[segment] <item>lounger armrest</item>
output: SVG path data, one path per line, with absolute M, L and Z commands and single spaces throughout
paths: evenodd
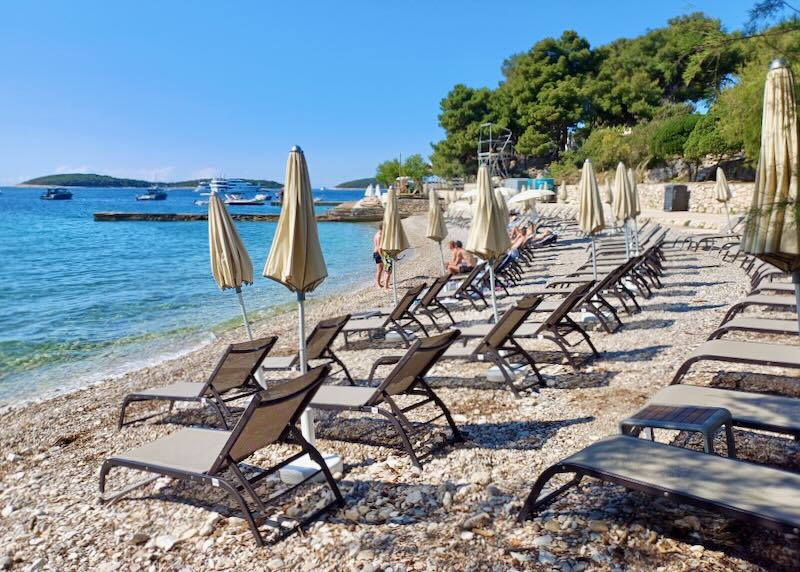
M 369 377 L 368 379 L 370 383 L 373 381 L 374 375 L 378 368 L 382 366 L 390 365 L 394 365 L 398 363 L 404 356 L 382 356 L 375 361 L 370 371 Z

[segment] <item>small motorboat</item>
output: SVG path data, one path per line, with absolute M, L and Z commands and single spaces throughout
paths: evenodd
M 225 204 L 230 205 L 264 205 L 269 196 L 265 194 L 260 193 L 251 198 L 246 198 L 240 194 L 225 194 Z
M 72 200 L 73 194 L 69 190 L 61 188 L 48 188 L 41 196 L 40 194 L 40 199 L 45 200 Z
M 136 196 L 136 201 L 149 201 L 166 200 L 168 194 L 160 188 L 156 186 L 149 188 L 147 192 Z

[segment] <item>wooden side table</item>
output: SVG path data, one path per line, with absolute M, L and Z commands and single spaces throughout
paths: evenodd
M 732 430 L 732 418 L 730 412 L 726 409 L 722 408 L 691 406 L 673 406 L 652 404 L 620 422 L 621 433 L 628 435 L 637 435 L 641 429 L 650 429 L 650 438 L 654 439 L 652 429 L 658 428 L 702 433 L 704 441 L 704 448 L 707 453 L 714 453 L 713 440 L 717 432 L 724 427 L 726 434 L 728 457 L 736 458 L 735 446 Z

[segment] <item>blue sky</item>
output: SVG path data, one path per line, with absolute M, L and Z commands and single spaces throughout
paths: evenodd
M 283 179 L 287 152 L 294 143 L 305 149 L 314 185 L 333 185 L 347 179 L 373 175 L 376 163 L 399 154 L 430 153 L 429 143 L 442 137 L 436 121 L 439 101 L 456 82 L 476 86 L 497 86 L 504 57 L 527 49 L 537 40 L 571 27 L 597 45 L 663 25 L 669 17 L 698 10 L 720 19 L 729 30 L 741 27 L 754 0 L 664 1 L 512 1 L 489 3 L 469 0 L 384 2 L 375 1 L 237 2 L 44 0 L 4 2 L 0 13 L 0 183 L 7 184 L 54 172 L 92 172 L 137 178 L 175 180 L 215 175 Z

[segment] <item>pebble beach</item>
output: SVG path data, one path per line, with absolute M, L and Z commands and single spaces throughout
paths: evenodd
M 530 521 L 517 523 L 517 514 L 536 477 L 550 465 L 598 439 L 619 432 L 619 421 L 642 405 L 651 394 L 667 384 L 687 355 L 718 325 L 728 306 L 748 293 L 746 272 L 707 253 L 667 248 L 663 284 L 635 315 L 622 315 L 624 326 L 612 335 L 596 329 L 590 334 L 601 355 L 594 359 L 583 349 L 579 371 L 574 373 L 553 344 L 540 339 L 526 342 L 540 364 L 547 386 L 517 399 L 504 386 L 485 380 L 487 364 L 446 361 L 432 369 L 429 380 L 466 436 L 464 444 L 439 444 L 439 433 L 426 436 L 437 448 L 419 471 L 397 445 L 391 427 L 374 416 L 316 414 L 318 449 L 340 455 L 345 464 L 339 482 L 347 507 L 333 510 L 302 531 L 258 549 L 243 519 L 234 515 L 232 504 L 212 488 L 164 479 L 105 505 L 98 502 L 98 471 L 104 459 L 192 424 L 214 425 L 214 417 L 201 408 L 187 406 L 117 430 L 116 421 L 122 397 L 131 391 L 185 380 L 204 381 L 227 344 L 241 340 L 242 330 L 225 331 L 211 344 L 185 356 L 41 402 L 12 407 L 0 415 L 0 570 L 188 571 L 192 570 L 453 571 L 557 570 L 562 571 L 796 570 L 800 561 L 799 537 L 756 529 L 732 520 L 588 479 Z M 758 375 L 710 361 L 693 368 L 686 382 L 800 396 L 795 377 L 763 368 Z M 440 274 L 438 245 L 425 239 L 425 216 L 413 216 L 403 221 L 413 247 L 400 263 L 398 275 L 404 287 Z M 739 457 L 795 471 L 800 467 L 800 447 L 796 442 L 748 431 L 735 431 Z M 366 283 L 363 288 L 324 298 L 308 297 L 307 323 L 369 308 L 390 306 L 391 294 Z M 404 353 L 399 344 L 359 342 L 335 349 L 356 380 L 364 381 L 377 357 Z M 296 351 L 296 314 L 291 312 L 255 322 L 254 335 L 279 335 L 271 355 L 288 355 Z M 541 287 L 549 276 L 570 270 L 586 260 L 585 242 L 576 242 L 577 248 L 559 251 L 558 260 L 535 263 L 528 274 L 531 285 L 517 289 Z M 319 487 L 309 486 L 283 501 L 286 514 L 324 502 Z M 253 459 L 263 466 L 287 456 L 290 447 L 274 447 L 258 452 Z M 453 313 L 457 323 L 478 324 L 489 316 L 465 306 Z M 665 431 L 658 439 L 702 450 L 697 437 Z M 109 486 L 120 488 L 141 477 L 120 469 L 110 475 Z M 467 229 L 450 228 L 450 238 L 465 238 Z M 343 440 L 368 433 L 369 443 Z

